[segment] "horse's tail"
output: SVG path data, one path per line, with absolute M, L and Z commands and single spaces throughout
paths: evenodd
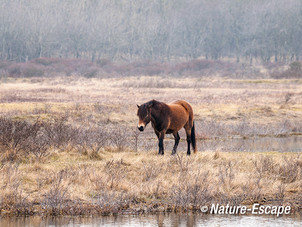
M 191 140 L 194 151 L 195 154 L 197 151 L 196 143 L 195 128 L 195 124 L 193 120 L 193 127 L 191 129 Z

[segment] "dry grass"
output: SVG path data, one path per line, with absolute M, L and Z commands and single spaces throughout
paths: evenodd
M 198 133 L 201 138 L 209 138 L 225 136 L 261 136 L 265 135 L 274 136 L 300 134 L 302 130 L 300 120 L 302 116 L 302 80 L 276 80 L 270 79 L 240 80 L 216 78 L 206 79 L 201 78 L 151 77 L 136 77 L 101 79 L 94 78 L 90 79 L 74 77 L 66 78 L 49 78 L 11 79 L 6 83 L 1 84 L 0 101 L 0 114 L 18 119 L 30 120 L 38 117 L 44 120 L 59 115 L 68 115 L 70 120 L 79 124 L 96 124 L 100 122 L 110 122 L 114 124 L 121 124 L 127 127 L 133 127 L 137 124 L 136 109 L 136 104 L 141 104 L 153 98 L 167 103 L 177 99 L 183 99 L 188 101 L 193 105 L 196 121 L 200 123 Z M 209 127 L 211 131 L 221 128 L 220 132 L 211 133 L 207 136 L 205 132 Z M 247 128 L 249 132 L 243 130 Z
M 302 158 L 298 152 L 279 153 L 269 142 L 265 152 L 231 152 L 229 147 L 217 148 L 213 146 L 203 147 L 201 139 L 228 139 L 234 137 L 246 138 L 257 137 L 273 137 L 301 135 L 302 127 L 300 120 L 302 116 L 302 80 L 240 80 L 216 78 L 211 79 L 159 77 L 136 77 L 104 79 L 71 77 L 67 79 L 53 78 L 8 79 L 5 83 L 0 84 L 0 139 L 1 156 L 0 177 L 1 198 L 0 198 L 1 214 L 70 214 L 74 215 L 87 214 L 102 214 L 126 212 L 142 212 L 195 210 L 203 205 L 217 202 L 221 204 L 251 204 L 255 202 L 270 204 L 290 204 L 295 211 L 302 208 Z M 167 149 L 165 156 L 156 156 L 157 147 L 154 133 L 150 127 L 142 134 L 137 134 L 136 126 L 137 122 L 136 106 L 153 98 L 167 102 L 182 98 L 193 104 L 200 152 L 188 158 L 184 153 L 185 141 L 181 141 L 177 156 L 171 156 L 169 151 L 173 142 L 169 136 L 165 142 Z
M 1 213 L 26 214 L 85 214 L 135 212 L 170 211 L 199 209 L 202 205 L 214 203 L 227 204 L 243 204 L 250 205 L 256 202 L 267 204 L 284 204 L 291 205 L 294 210 L 301 208 L 302 164 L 301 154 L 293 153 L 256 153 L 202 152 L 190 157 L 183 154 L 172 156 L 157 156 L 155 152 L 148 153 L 116 152 L 102 150 L 99 154 L 100 158 L 96 160 L 75 152 L 56 152 L 43 161 L 17 164 L 7 163 L 2 166 L 0 183 L 2 192 L 1 197 Z

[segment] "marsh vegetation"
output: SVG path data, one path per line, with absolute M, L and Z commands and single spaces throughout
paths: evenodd
M 1 214 L 42 214 L 46 215 L 69 214 L 73 215 L 90 214 L 110 214 L 114 213 L 200 210 L 200 206 L 215 203 L 236 205 L 241 204 L 251 205 L 256 202 L 267 204 L 288 204 L 295 211 L 301 209 L 302 158 L 299 152 L 281 150 L 270 142 L 269 138 L 290 138 L 294 136 L 299 140 L 302 132 L 302 125 L 300 120 L 302 116 L 301 89 L 302 84 L 300 79 L 280 79 L 266 78 L 244 79 L 212 76 L 208 78 L 161 75 L 153 76 L 102 77 L 86 78 L 85 76 L 73 75 L 53 77 L 8 77 L 2 80 L 0 96 L 0 145 L 1 153 L 0 180 L 1 196 L 0 200 Z M 187 157 L 185 153 L 184 131 L 180 131 L 181 140 L 177 155 L 171 156 L 169 150 L 172 150 L 173 139 L 167 136 L 165 156 L 158 156 L 156 138 L 150 126 L 140 135 L 137 130 L 136 105 L 148 101 L 150 97 L 166 102 L 182 99 L 190 101 L 195 114 L 198 154 Z M 217 141 L 247 140 L 266 137 L 268 141 L 261 153 L 248 146 L 229 147 L 232 142 L 216 146 Z
M 237 1 L 223 0 L 191 0 L 187 2 L 176 0 L 91 1 L 27 0 L 0 0 L 0 211 L 1 215 L 61 214 L 80 215 L 134 212 L 180 211 L 199 210 L 200 206 L 216 203 L 233 205 L 258 203 L 291 205 L 293 211 L 302 210 L 302 159 L 300 154 L 302 129 L 302 65 L 301 61 L 302 13 L 302 3 L 298 0 Z M 198 153 L 189 157 L 185 156 L 186 144 L 184 131 L 180 131 L 180 140 L 177 155 L 171 156 L 173 138 L 168 136 L 165 140 L 166 153 L 163 157 L 157 155 L 157 140 L 150 126 L 140 135 L 137 129 L 137 105 L 154 99 L 167 103 L 180 99 L 188 101 L 192 105 L 194 112 Z M 254 145 L 262 143 L 260 149 Z

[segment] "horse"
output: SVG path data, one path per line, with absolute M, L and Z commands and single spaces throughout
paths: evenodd
M 143 132 L 145 128 L 150 121 L 156 135 L 157 135 L 158 141 L 159 150 L 158 154 L 164 155 L 164 150 L 163 141 L 166 134 L 173 134 L 175 141 L 175 143 L 172 151 L 172 155 L 176 154 L 177 147 L 179 143 L 180 137 L 178 131 L 182 128 L 184 128 L 186 133 L 187 139 L 187 155 L 191 155 L 190 146 L 191 142 L 195 154 L 197 151 L 195 135 L 195 129 L 193 115 L 193 110 L 190 104 L 183 100 L 178 100 L 168 104 L 162 102 L 156 101 L 154 99 L 141 105 L 137 105 L 138 108 L 137 113 L 138 118 L 139 116 L 138 130 Z

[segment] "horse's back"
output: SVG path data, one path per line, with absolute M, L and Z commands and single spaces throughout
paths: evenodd
M 179 118 L 181 114 L 182 115 L 184 115 L 181 118 L 185 119 L 184 118 L 184 117 L 188 120 L 185 121 L 189 121 L 190 125 L 194 124 L 193 123 L 193 110 L 190 104 L 187 102 L 183 100 L 178 100 L 169 104 L 170 109 L 171 109 L 173 114 L 178 115 Z
M 193 115 L 193 110 L 190 104 L 187 102 L 183 100 L 178 100 L 171 103 L 172 104 L 181 105 L 188 113 Z

